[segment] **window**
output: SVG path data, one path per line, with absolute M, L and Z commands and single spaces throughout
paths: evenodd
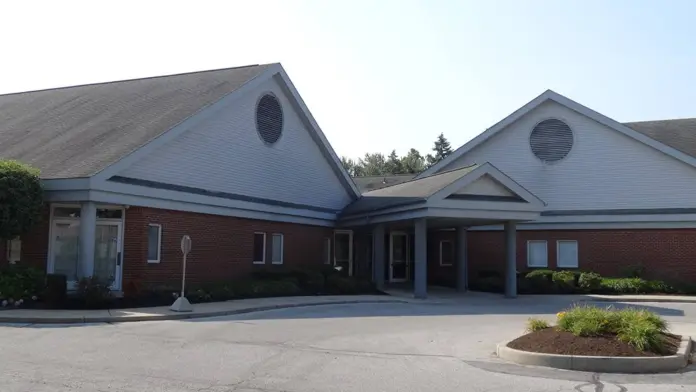
M 527 263 L 528 267 L 548 267 L 547 241 L 536 241 L 528 241 L 527 246 Z
M 324 264 L 331 264 L 331 239 L 329 238 L 325 238 L 323 244 L 323 250 Z
M 571 240 L 558 240 L 557 243 L 557 268 L 578 268 L 578 245 L 577 241 Z
M 272 260 L 271 260 L 273 264 L 283 264 L 283 250 L 284 246 L 283 242 L 283 234 L 273 234 L 272 237 Z
M 266 233 L 262 232 L 254 232 L 253 253 L 253 264 L 265 264 L 266 246 Z
M 148 263 L 159 263 L 161 259 L 161 239 L 162 229 L 161 225 L 157 224 L 148 224 Z
M 18 237 L 11 240 L 7 241 L 7 261 L 13 264 L 20 261 L 21 251 L 21 241 L 19 237 Z
M 454 248 L 452 242 L 448 240 L 441 240 L 440 243 L 440 266 L 452 266 L 454 257 Z

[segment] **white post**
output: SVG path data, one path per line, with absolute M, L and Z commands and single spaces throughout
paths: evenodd
M 182 284 L 181 293 L 180 297 L 185 297 L 185 285 L 186 269 L 187 253 L 184 253 L 183 258 L 183 263 L 182 280 Z
M 93 276 L 94 272 L 95 240 L 97 208 L 95 202 L 82 202 L 80 214 L 79 243 L 79 248 L 78 269 L 76 272 L 77 278 L 88 277 Z M 69 280 L 74 277 L 68 277 Z
M 187 255 L 190 251 L 192 246 L 191 239 L 188 235 L 184 235 L 181 240 L 181 250 L 183 255 L 182 266 L 182 281 L 181 294 L 172 305 L 170 308 L 170 310 L 178 312 L 187 312 L 192 311 L 192 307 L 190 303 L 185 296 L 185 285 L 186 265 Z

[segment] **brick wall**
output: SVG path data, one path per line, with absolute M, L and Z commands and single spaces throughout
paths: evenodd
M 332 237 L 333 229 L 324 227 L 275 222 L 138 207 L 132 207 L 126 210 L 125 226 L 123 286 L 125 291 L 130 286 L 142 287 L 161 284 L 178 284 L 181 278 L 181 262 L 180 239 L 186 233 L 192 238 L 192 250 L 187 259 L 187 282 L 218 281 L 246 276 L 255 269 L 270 268 L 281 268 L 270 263 L 271 245 L 271 234 L 276 233 L 284 233 L 284 267 L 293 267 L 322 264 L 325 257 L 322 252 L 324 239 Z M 147 264 L 147 233 L 150 222 L 162 225 L 162 251 L 160 264 Z M 266 265 L 261 266 L 253 264 L 253 232 L 267 232 Z
M 696 281 L 696 229 L 676 229 L 674 230 L 590 230 L 518 231 L 517 242 L 517 256 L 518 270 L 523 271 L 527 270 L 527 240 L 546 240 L 548 248 L 548 268 L 556 269 L 556 240 L 578 240 L 578 253 L 579 269 L 593 271 L 608 276 L 622 276 L 632 267 L 643 265 L 645 269 L 645 276 L 650 278 L 680 281 Z M 469 264 L 472 274 L 479 270 L 496 270 L 503 271 L 505 252 L 504 233 L 500 231 L 470 231 L 468 235 L 469 253 Z

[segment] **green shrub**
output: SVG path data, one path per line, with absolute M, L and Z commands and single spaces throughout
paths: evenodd
M 666 352 L 664 345 L 663 336 L 657 328 L 652 323 L 645 321 L 631 323 L 626 325 L 617 332 L 618 339 L 629 344 L 638 350 L 643 351 L 651 351 L 661 353 Z
M 579 275 L 578 281 L 578 286 L 581 288 L 591 292 L 596 291 L 601 288 L 602 278 L 599 274 L 592 272 L 584 272 Z
M 0 160 L 0 239 L 11 239 L 26 233 L 39 221 L 44 207 L 43 200 L 43 190 L 39 176 L 39 170 L 16 161 L 8 160 Z
M 0 269 L 0 298 L 17 300 L 22 299 L 28 299 L 39 295 L 43 287 L 43 272 L 35 268 L 19 265 L 8 265 Z
M 520 284 L 526 292 L 532 294 L 547 294 L 554 293 L 557 291 L 552 279 L 554 272 L 550 270 L 541 269 L 532 271 L 526 274 L 522 280 L 524 283 Z
M 659 353 L 664 351 L 662 336 L 667 330 L 667 324 L 658 314 L 641 309 L 630 308 L 619 310 L 615 310 L 611 308 L 600 308 L 592 306 L 576 306 L 566 311 L 558 313 L 558 329 L 572 333 L 577 336 L 595 336 L 605 334 L 615 334 L 619 340 L 623 341 L 642 351 L 648 350 Z
M 546 321 L 541 319 L 535 318 L 530 318 L 527 322 L 526 330 L 529 332 L 534 332 L 549 328 L 550 324 Z
M 617 294 L 638 294 L 645 293 L 650 291 L 650 284 L 645 280 L 638 278 L 602 278 L 600 288 L 602 292 Z
M 553 277 L 554 271 L 546 269 L 537 269 L 539 270 L 534 270 L 528 273 L 524 276 L 528 279 L 545 279 L 549 282 L 551 282 Z
M 76 294 L 78 298 L 82 299 L 87 307 L 97 307 L 102 306 L 111 299 L 110 284 L 104 280 L 94 276 L 89 277 L 83 277 L 78 280 Z
M 292 271 L 292 274 L 297 280 L 301 289 L 309 294 L 317 294 L 321 293 L 324 289 L 326 279 L 323 273 L 318 269 L 298 269 Z
M 571 286 L 573 286 L 575 282 L 575 274 L 570 271 L 557 271 L 552 273 L 552 281 L 557 284 L 565 284 Z

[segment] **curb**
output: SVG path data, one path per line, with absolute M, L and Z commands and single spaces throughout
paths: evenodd
M 696 303 L 696 298 L 685 298 L 681 297 L 669 298 L 629 298 L 613 297 L 615 298 L 607 297 L 591 297 L 585 301 L 596 302 L 615 302 L 638 303 Z
M 98 323 L 116 323 L 150 321 L 181 320 L 188 319 L 207 318 L 250 313 L 281 309 L 330 305 L 359 304 L 384 303 L 408 303 L 407 301 L 397 300 L 346 300 L 342 301 L 331 301 L 316 303 L 281 304 L 261 306 L 239 309 L 206 312 L 204 313 L 179 313 L 136 316 L 78 317 L 59 318 L 25 317 L 6 317 L 0 316 L 0 323 L 44 324 L 75 324 Z
M 542 366 L 567 370 L 608 373 L 652 373 L 675 372 L 687 366 L 691 350 L 692 342 L 690 336 L 683 336 L 679 349 L 675 355 L 660 357 L 622 357 L 566 355 L 539 353 L 518 350 L 508 347 L 509 341 L 498 344 L 496 352 L 499 358 L 522 365 Z

